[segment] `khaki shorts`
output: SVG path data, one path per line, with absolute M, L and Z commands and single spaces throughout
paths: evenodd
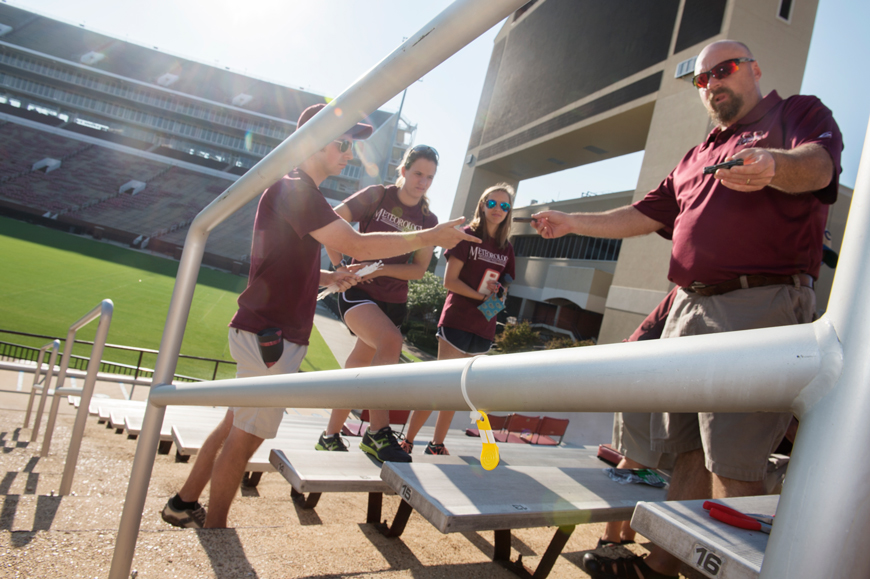
M 256 334 L 233 328 L 229 328 L 229 347 L 231 355 L 237 364 L 236 378 L 242 378 L 293 373 L 297 372 L 307 351 L 307 347 L 284 340 L 284 348 L 281 358 L 271 367 L 267 367 L 261 356 Z M 284 408 L 233 407 L 233 426 L 260 438 L 267 439 L 275 438 L 284 413 Z
M 612 443 L 613 448 L 617 450 L 626 457 L 649 468 L 664 469 L 669 470 L 673 468 L 676 456 L 675 454 L 651 450 L 650 425 L 651 413 L 614 413 L 614 419 Z
M 652 449 L 661 452 L 681 453 L 703 448 L 707 469 L 716 475 L 742 481 L 758 481 L 764 479 L 768 457 L 782 439 L 791 418 L 791 413 L 657 413 L 652 415 L 651 424 Z M 662 339 L 677 337 L 809 323 L 815 319 L 815 295 L 812 289 L 785 285 L 776 285 L 738 290 L 717 296 L 704 297 L 684 290 L 678 291 L 663 332 Z

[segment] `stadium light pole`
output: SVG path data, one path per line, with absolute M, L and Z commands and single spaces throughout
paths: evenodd
M 232 185 L 197 215 L 190 227 L 183 250 L 152 382 L 152 393 L 172 381 L 208 235 L 215 227 L 279 179 L 297 165 L 472 41 L 525 4 L 528 0 L 457 0 L 369 71 Z M 148 403 L 135 455 L 109 575 L 113 579 L 128 579 L 139 529 L 165 409 Z

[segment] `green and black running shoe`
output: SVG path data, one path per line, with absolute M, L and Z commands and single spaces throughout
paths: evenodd
M 365 452 L 373 456 L 381 462 L 412 462 L 412 458 L 401 446 L 390 426 L 386 426 L 375 433 L 373 433 L 367 428 L 359 447 Z

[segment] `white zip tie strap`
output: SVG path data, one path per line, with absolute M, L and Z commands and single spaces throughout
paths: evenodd
M 470 400 L 467 393 L 466 386 L 466 377 L 473 363 L 478 359 L 484 357 L 483 354 L 470 359 L 463 369 L 461 376 L 461 391 L 464 398 L 469 407 L 471 408 L 470 417 L 472 424 L 473 424 L 479 419 L 483 417 L 483 413 L 477 410 Z

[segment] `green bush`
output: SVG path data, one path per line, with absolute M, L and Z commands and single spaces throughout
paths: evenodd
M 514 325 L 506 326 L 503 332 L 496 336 L 495 345 L 500 353 L 510 353 L 530 351 L 541 344 L 540 336 L 538 332 L 533 330 L 527 321 Z
M 448 291 L 443 285 L 442 279 L 432 273 L 427 271 L 422 279 L 409 281 L 408 302 L 408 314 L 410 318 L 436 324 L 440 316 Z
M 594 341 L 589 339 L 585 340 L 577 341 L 567 336 L 563 336 L 565 337 L 553 338 L 546 342 L 545 349 L 557 349 L 595 345 Z
M 433 356 L 437 356 L 438 345 L 434 327 L 422 322 L 416 321 L 407 321 L 402 327 L 406 340 L 419 349 Z

